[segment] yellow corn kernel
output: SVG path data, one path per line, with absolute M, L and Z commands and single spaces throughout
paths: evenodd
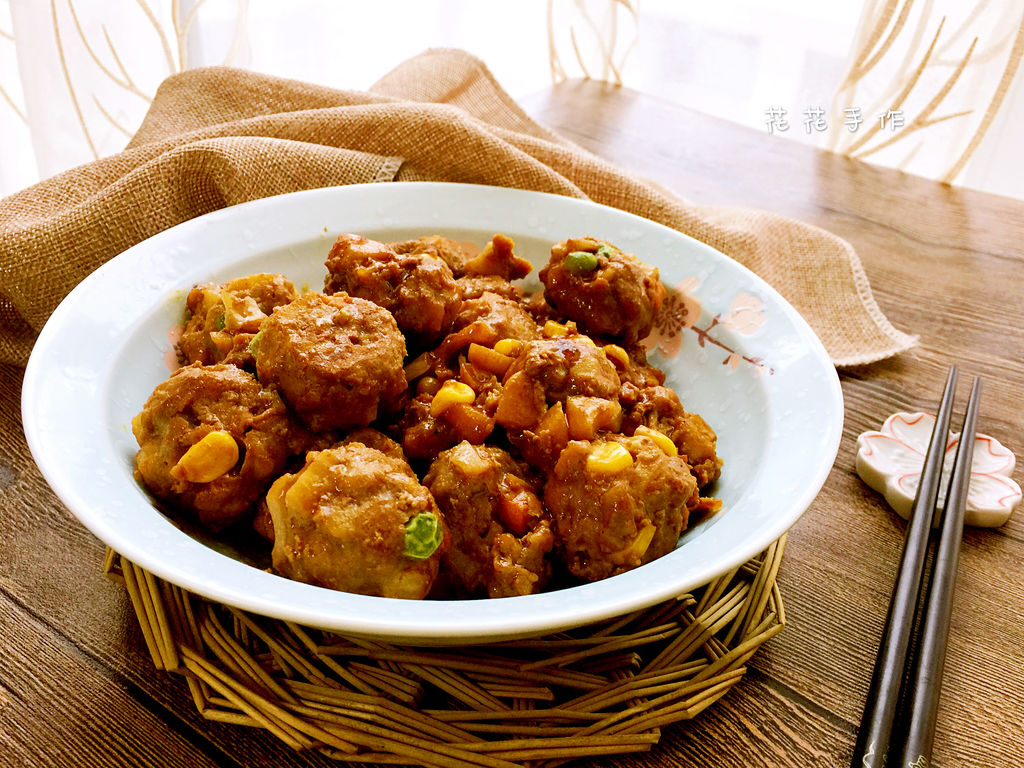
M 629 451 L 619 443 L 609 442 L 599 445 L 590 452 L 587 458 L 587 469 L 591 474 L 600 475 L 607 475 L 616 474 L 632 466 L 633 459 Z
M 506 338 L 507 339 L 502 339 L 495 343 L 494 350 L 499 353 L 510 356 L 515 354 L 522 348 L 522 342 L 516 339 Z
M 225 431 L 214 431 L 209 433 L 189 448 L 176 464 L 171 473 L 191 483 L 208 483 L 224 475 L 234 467 L 239 457 L 239 450 L 237 442 L 231 434 Z
M 611 562 L 617 565 L 624 565 L 635 566 L 640 564 L 653 539 L 657 529 L 655 525 L 649 521 L 645 521 L 633 542 L 625 548 L 610 555 Z
M 635 435 L 650 438 L 667 456 L 678 456 L 678 448 L 672 440 L 665 434 L 657 430 L 642 425 L 637 427 L 634 433 Z
M 470 404 L 476 400 L 476 394 L 470 386 L 460 381 L 452 379 L 445 382 L 438 391 L 431 402 L 430 409 L 430 414 L 435 417 L 439 416 L 452 406 L 458 403 Z
M 547 338 L 565 337 L 570 330 L 567 326 L 552 320 L 547 320 L 542 328 L 543 336 Z
M 619 368 L 624 370 L 629 367 L 630 360 L 627 352 L 621 346 L 613 344 L 606 344 L 602 348 L 607 357 Z

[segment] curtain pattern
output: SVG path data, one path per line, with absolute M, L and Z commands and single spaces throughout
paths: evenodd
M 1016 0 L 867 0 L 854 42 L 846 74 L 838 89 L 831 116 L 834 123 L 848 129 L 830 132 L 830 148 L 861 160 L 880 163 L 950 183 L 964 182 L 1013 195 L 1021 174 L 1024 152 L 1008 127 L 1014 101 L 1020 101 L 1024 84 L 1018 75 L 1024 53 L 1024 7 Z
M 73 166 L 119 151 L 140 123 L 159 83 L 168 75 L 195 66 L 224 63 L 280 75 L 266 56 L 269 39 L 296 58 L 306 55 L 310 43 L 294 34 L 305 27 L 281 24 L 293 6 L 249 4 L 249 0 L 115 0 L 107 4 L 81 0 L 0 0 L 0 194 L 7 194 Z M 833 151 L 948 182 L 1024 197 L 1024 149 L 1016 139 L 1015 121 L 1024 119 L 1024 76 L 1018 76 L 1024 54 L 1024 10 L 1018 0 L 864 0 L 860 21 L 852 36 L 848 66 L 827 116 L 831 129 L 821 137 Z M 640 0 L 550 0 L 519 5 L 514 11 L 467 2 L 423 1 L 418 19 L 433 14 L 435 27 L 423 31 L 420 46 L 396 53 L 409 57 L 428 47 L 461 39 L 482 45 L 498 57 L 518 56 L 524 70 L 542 60 L 553 83 L 572 77 L 588 77 L 644 90 L 646 84 L 630 78 L 628 58 L 636 48 L 659 43 L 637 37 L 643 10 Z M 347 78 L 354 61 L 344 59 L 357 34 L 384 36 L 370 25 L 366 9 L 349 2 L 331 6 L 331 19 L 348 18 L 351 22 L 338 30 L 336 50 L 309 50 L 324 66 L 324 84 L 359 88 L 352 82 L 331 82 L 331 75 Z M 513 15 L 537 17 L 512 29 Z M 304 13 L 320 7 L 308 2 Z M 476 51 L 487 62 L 487 51 Z

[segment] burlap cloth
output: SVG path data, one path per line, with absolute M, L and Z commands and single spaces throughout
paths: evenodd
M 227 68 L 194 69 L 163 82 L 140 129 L 122 153 L 75 168 L 0 201 L 0 362 L 24 364 L 35 337 L 54 308 L 75 285 L 106 260 L 162 230 L 215 209 L 271 195 L 324 186 L 369 182 L 430 180 L 487 184 L 557 193 L 617 207 L 675 228 L 715 247 L 752 269 L 787 298 L 816 330 L 837 367 L 872 362 L 908 349 L 916 340 L 892 327 L 876 306 L 855 252 L 846 242 L 822 230 L 766 212 L 710 208 L 683 201 L 657 185 L 629 175 L 533 122 L 497 83 L 481 61 L 459 50 L 430 50 L 402 64 L 366 92 L 343 91 Z

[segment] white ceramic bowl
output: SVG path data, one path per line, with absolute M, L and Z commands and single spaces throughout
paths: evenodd
M 754 274 L 713 249 L 666 227 L 614 209 L 559 196 L 483 186 L 427 183 L 387 184 L 319 189 L 261 200 L 218 211 L 167 230 L 112 259 L 76 287 L 51 316 L 33 350 L 23 385 L 23 423 L 33 456 L 54 491 L 91 532 L 122 555 L 158 576 L 195 593 L 260 614 L 341 632 L 408 643 L 453 644 L 520 637 L 576 626 L 650 605 L 701 585 L 754 556 L 791 527 L 815 497 L 833 465 L 841 434 L 843 407 L 837 375 L 817 337 L 789 304 Z M 674 290 L 654 339 L 660 346 L 650 357 L 665 370 L 687 409 L 702 414 L 717 432 L 725 469 L 713 493 L 724 501 L 722 512 L 685 532 L 674 552 L 639 569 L 602 581 L 538 595 L 493 600 L 407 601 L 346 594 L 291 581 L 246 564 L 190 536 L 162 514 L 132 476 L 136 445 L 129 424 L 155 386 L 167 376 L 168 329 L 182 321 L 184 295 L 197 281 L 221 281 L 257 271 L 284 272 L 297 286 L 321 288 L 326 253 L 341 231 L 387 240 L 437 233 L 483 245 L 497 231 L 513 237 L 519 253 L 538 265 L 546 262 L 550 245 L 569 236 L 594 235 L 608 240 L 659 268 L 663 282 Z

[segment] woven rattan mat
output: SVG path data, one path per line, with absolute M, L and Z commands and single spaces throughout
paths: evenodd
M 216 604 L 161 580 L 110 550 L 105 571 L 126 586 L 155 667 L 182 675 L 202 716 L 212 720 L 265 729 L 296 750 L 317 750 L 330 757 L 353 762 L 416 764 L 427 766 L 550 766 L 582 757 L 649 750 L 659 741 L 662 727 L 692 718 L 721 697 L 744 676 L 747 661 L 765 641 L 783 629 L 786 620 L 776 579 L 786 537 L 780 538 L 759 556 L 702 587 L 650 608 L 581 628 L 536 638 L 453 649 L 409 647 L 315 630 Z

